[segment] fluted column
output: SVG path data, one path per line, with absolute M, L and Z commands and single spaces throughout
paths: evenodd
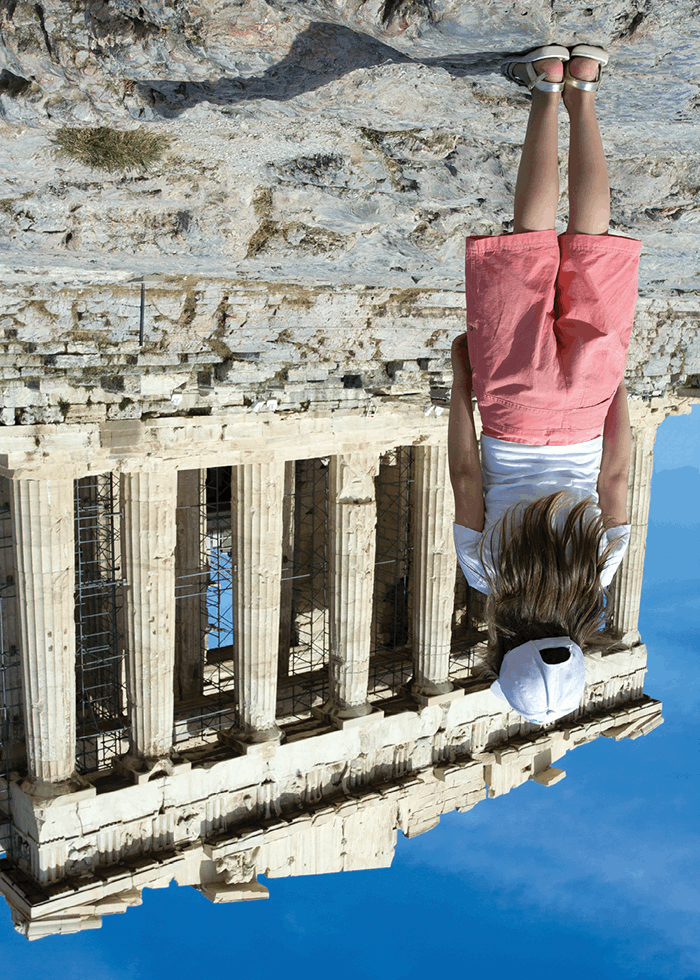
M 69 477 L 25 478 L 20 476 L 12 478 L 12 517 L 17 606 L 19 614 L 19 639 L 22 667 L 25 729 L 29 777 L 42 783 L 62 783 L 74 774 L 76 734 L 76 656 L 74 602 L 75 578 L 74 549 L 74 480 Z
M 18 644 L 17 633 L 17 621 L 15 597 L 15 586 L 12 584 L 15 578 L 15 562 L 13 552 L 12 493 L 12 484 L 9 478 L 0 475 L 0 617 L 0 634 L 2 638 L 2 654 Z
M 232 468 L 232 524 L 233 612 L 235 683 L 240 739 L 243 744 L 279 740 L 280 732 L 276 724 L 277 662 L 279 644 L 280 600 L 282 557 L 283 501 L 285 481 L 285 463 L 270 456 L 268 461 L 248 463 Z
M 289 674 L 290 651 L 292 636 L 292 618 L 294 553 L 295 533 L 295 492 L 296 486 L 295 471 L 296 461 L 292 460 L 285 463 L 285 476 L 283 510 L 282 543 L 283 554 L 282 563 L 283 578 L 281 584 L 279 643 L 278 672 L 280 678 L 287 678 Z
M 372 452 L 357 452 L 350 454 L 331 457 L 329 468 L 329 577 L 330 603 L 329 699 L 323 710 L 336 722 L 364 716 L 372 711 L 367 699 L 375 568 L 377 511 L 374 481 L 379 469 L 379 454 Z
M 637 632 L 643 579 L 644 559 L 648 524 L 653 466 L 653 454 L 657 428 L 654 423 L 632 427 L 631 436 L 631 452 L 628 487 L 627 506 L 628 521 L 631 525 L 630 543 L 613 581 L 611 609 L 608 619 L 609 628 L 633 640 L 639 640 Z
M 18 612 L 16 600 L 16 576 L 12 543 L 13 539 L 11 514 L 12 510 L 12 487 L 9 478 L 0 476 L 0 679 L 2 686 L 0 693 L 0 717 L 4 717 L 7 727 L 8 739 L 4 746 L 5 760 L 9 769 L 22 769 L 26 762 L 24 739 L 15 739 L 12 733 L 23 732 L 22 713 L 22 669 L 19 651 L 18 624 Z
M 448 498 L 449 475 L 447 445 L 424 445 L 414 447 L 413 544 L 413 572 L 414 592 L 413 615 L 413 675 L 410 687 L 412 694 L 424 697 L 446 694 L 453 689 L 449 676 L 456 557 L 453 544 L 451 502 Z
M 131 756 L 139 760 L 153 760 L 167 757 L 172 747 L 175 631 L 175 569 L 177 474 L 173 468 L 154 465 L 152 469 L 123 473 L 121 477 L 123 574 L 126 582 L 124 600 L 124 622 L 127 653 L 127 686 L 128 708 L 131 730 Z
M 177 473 L 177 516 L 176 523 L 177 541 L 175 561 L 176 587 L 176 647 L 175 694 L 178 699 L 201 694 L 203 678 L 203 641 L 206 635 L 201 621 L 203 597 L 203 557 L 206 532 L 205 487 L 200 470 L 184 470 Z

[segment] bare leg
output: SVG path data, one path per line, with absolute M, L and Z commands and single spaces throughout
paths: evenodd
M 604 151 L 595 111 L 595 92 L 587 92 L 566 86 L 564 100 L 570 119 L 569 180 L 569 209 L 568 234 L 605 234 L 608 229 L 610 213 L 610 189 Z M 590 59 L 576 58 L 571 61 L 570 70 L 573 76 L 589 80 L 595 78 L 598 64 Z
M 554 229 L 559 196 L 558 155 L 557 148 L 560 92 L 548 93 L 533 89 L 531 107 L 516 184 L 514 208 L 514 233 Z M 532 65 L 536 71 L 547 70 L 549 80 L 561 80 L 563 73 L 562 63 L 556 59 L 545 59 Z

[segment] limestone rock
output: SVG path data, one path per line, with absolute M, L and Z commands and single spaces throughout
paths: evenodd
M 639 305 L 628 365 L 630 389 L 648 397 L 672 387 L 695 388 L 700 369 L 697 243 L 700 176 L 700 102 L 692 79 L 700 77 L 692 0 L 612 4 L 579 10 L 556 2 L 541 12 L 518 0 L 506 16 L 496 0 L 475 6 L 448 0 L 402 3 L 358 0 L 129 2 L 34 3 L 18 0 L 0 11 L 0 220 L 5 348 L 3 392 L 26 387 L 15 374 L 29 344 L 59 361 L 38 368 L 63 366 L 66 380 L 93 368 L 97 377 L 133 374 L 123 359 L 138 335 L 140 277 L 183 285 L 146 309 L 146 340 L 174 358 L 179 382 L 149 382 L 149 412 L 188 410 L 188 395 L 221 380 L 228 387 L 239 369 L 258 374 L 238 398 L 269 400 L 269 379 L 302 358 L 330 363 L 337 380 L 359 373 L 350 362 L 364 360 L 364 389 L 395 359 L 414 361 L 439 354 L 448 366 L 450 342 L 463 325 L 463 236 L 502 233 L 512 228 L 512 200 L 530 96 L 499 74 L 503 57 L 546 41 L 603 43 L 611 54 L 597 102 L 613 193 L 611 232 L 642 239 Z M 60 128 L 99 127 L 167 134 L 171 145 L 147 173 L 106 174 L 52 153 Z M 2 421 L 56 421 L 58 405 L 41 391 L 4 400 Z M 557 228 L 563 231 L 567 219 L 566 160 L 569 121 L 562 106 L 560 117 L 561 197 Z M 140 412 L 141 395 L 118 392 L 119 398 L 98 397 L 104 412 Z M 295 303 L 273 324 L 268 294 L 274 285 L 294 292 Z M 376 291 L 404 296 L 402 317 L 394 305 L 380 321 Z M 256 366 L 236 360 L 255 333 Z M 89 344 L 97 336 L 120 346 L 118 363 L 107 348 Z M 396 343 L 374 345 L 375 331 L 396 332 Z M 70 407 L 80 403 L 74 383 L 62 400 Z M 238 307 L 231 309 L 231 281 L 238 282 Z M 171 397 L 184 383 L 182 408 Z M 431 305 L 438 322 L 427 323 L 425 308 Z

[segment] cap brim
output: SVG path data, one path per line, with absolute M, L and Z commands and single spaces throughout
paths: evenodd
M 575 709 L 569 709 L 549 718 L 536 718 L 525 715 L 518 711 L 517 713 L 527 720 L 534 724 L 543 725 L 551 723 L 564 715 Z M 516 711 L 505 696 L 497 679 L 490 687 L 492 693 L 501 700 L 508 704 L 511 709 Z
M 504 694 L 500 685 L 499 680 L 495 680 L 490 687 L 491 692 L 497 697 L 501 700 L 509 704 L 508 700 Z

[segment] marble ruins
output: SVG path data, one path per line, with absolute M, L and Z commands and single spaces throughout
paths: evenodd
M 565 753 L 597 737 L 637 739 L 662 724 L 661 704 L 644 691 L 647 653 L 638 625 L 655 435 L 661 421 L 698 403 L 700 368 L 697 245 L 698 136 L 696 39 L 688 36 L 696 13 L 690 0 L 588 8 L 515 2 L 506 17 L 498 0 L 471 5 L 451 0 L 240 0 L 79 2 L 16 0 L 0 9 L 0 795 L 0 887 L 17 930 L 30 939 L 99 927 L 102 917 L 141 903 L 142 889 L 189 884 L 214 903 L 266 898 L 270 878 L 390 866 L 399 829 L 408 838 L 433 828 L 446 811 L 464 811 L 532 780 L 547 788 L 563 778 Z M 613 584 L 607 622 L 614 649 L 588 651 L 588 683 L 579 710 L 551 728 L 530 725 L 493 697 L 480 666 L 484 648 L 483 600 L 465 583 L 454 554 L 446 446 L 452 338 L 464 329 L 463 240 L 467 234 L 500 234 L 512 228 L 512 196 L 529 101 L 497 72 L 502 54 L 536 45 L 542 37 L 607 44 L 614 54 L 599 103 L 613 193 L 613 232 L 644 239 L 635 327 L 627 364 L 633 444 L 627 503 L 633 538 Z M 57 134 L 89 127 L 169 137 L 171 149 L 146 172 L 105 174 L 51 153 Z
M 633 448 L 628 501 L 633 540 L 614 582 L 608 629 L 620 640 L 610 653 L 590 651 L 586 694 L 577 713 L 544 730 L 503 709 L 476 668 L 484 645 L 479 596 L 466 587 L 451 544 L 452 502 L 446 470 L 447 413 L 384 398 L 371 415 L 355 410 L 327 415 L 256 413 L 234 420 L 215 416 L 6 428 L 0 455 L 2 510 L 3 765 L 0 800 L 7 857 L 0 866 L 0 884 L 17 928 L 30 938 L 99 926 L 102 916 L 139 903 L 142 888 L 189 883 L 215 903 L 267 896 L 258 878 L 388 866 L 399 829 L 409 837 L 435 826 L 443 812 L 466 809 L 532 779 L 547 787 L 566 775 L 558 764 L 566 752 L 596 737 L 635 738 L 661 725 L 661 704 L 643 692 L 647 653 L 637 629 L 656 426 L 671 412 L 689 411 L 688 399 L 631 402 Z

